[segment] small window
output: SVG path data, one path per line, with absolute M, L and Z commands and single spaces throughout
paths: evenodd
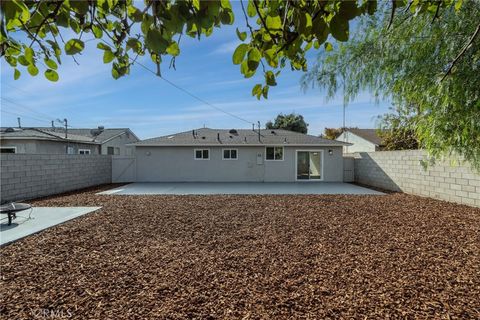
M 223 149 L 223 160 L 237 160 L 238 156 L 238 152 L 237 149 Z
M 79 149 L 78 153 L 82 155 L 87 155 L 91 154 L 91 151 L 88 149 Z
M 278 160 L 283 160 L 283 155 L 284 151 L 283 147 L 266 147 L 266 160 L 275 160 L 280 161 Z
M 16 147 L 0 147 L 0 153 L 16 153 Z
M 118 147 L 107 147 L 107 154 L 110 155 L 119 155 L 120 153 L 120 148 Z
M 209 160 L 209 149 L 195 149 L 194 152 L 194 156 L 195 160 Z

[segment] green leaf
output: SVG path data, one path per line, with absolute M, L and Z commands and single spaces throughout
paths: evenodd
M 19 56 L 18 57 L 18 63 L 19 63 L 24 66 L 28 66 L 30 64 L 25 57 L 26 56 L 21 55 Z
M 257 84 L 253 87 L 252 92 L 252 96 L 257 96 L 258 100 L 260 96 L 262 91 L 262 86 L 261 84 Z
M 110 50 L 105 50 L 104 53 L 103 57 L 103 61 L 106 65 L 106 63 L 110 63 L 115 57 L 114 53 Z
M 236 33 L 238 38 L 242 41 L 244 41 L 247 37 L 247 33 L 245 32 L 240 32 L 238 28 L 236 28 Z
M 177 57 L 180 53 L 180 50 L 177 42 L 173 42 L 166 50 L 167 53 L 175 57 L 176 55 Z
M 341 1 L 340 4 L 339 15 L 346 19 L 346 20 L 350 20 L 356 17 L 360 12 L 357 7 L 356 5 L 356 1 Z
M 21 74 L 19 70 L 15 68 L 14 71 L 14 80 L 20 79 L 19 78 Z
M 111 50 L 111 48 L 107 45 L 103 43 L 101 43 L 101 42 L 97 44 L 97 48 L 103 50 Z
M 232 11 L 228 10 L 225 10 L 221 12 L 220 16 L 222 24 L 230 25 L 233 24 L 234 20 L 234 16 Z
M 51 69 L 47 69 L 44 74 L 47 79 L 53 82 L 54 82 L 58 81 L 59 77 L 56 71 L 55 71 Z
M 65 51 L 67 55 L 74 55 L 80 53 L 84 48 L 84 43 L 82 40 L 78 39 L 70 39 L 65 45 Z
M 46 59 L 44 60 L 46 65 L 50 68 L 56 70 L 58 67 L 57 63 L 54 61 L 50 59 Z
M 200 10 L 200 0 L 192 0 L 192 3 L 194 7 L 196 10 Z
M 37 75 L 39 71 L 37 67 L 33 64 L 30 64 L 27 69 L 27 71 L 31 74 L 29 75 L 35 76 Z
M 330 22 L 330 30 L 333 37 L 339 41 L 347 41 L 349 37 L 349 24 L 348 20 L 347 20 L 342 17 L 338 15 L 335 15 Z
M 324 44 L 325 48 L 325 49 L 327 52 L 333 50 L 333 47 L 331 43 L 329 42 L 327 42 Z
M 249 66 L 247 60 L 244 60 L 241 64 L 240 70 L 242 74 L 243 74 L 245 78 L 249 78 L 253 76 L 255 74 L 255 70 L 252 71 Z
M 257 14 L 256 9 L 253 3 L 253 0 L 249 0 L 247 8 L 247 13 L 249 17 L 253 17 Z
M 264 87 L 263 86 L 262 93 L 263 96 L 266 100 L 268 97 L 269 87 L 268 85 Z
M 152 51 L 156 53 L 164 53 L 167 47 L 168 47 L 168 43 L 162 36 L 159 30 L 155 29 L 150 29 L 147 34 L 146 43 L 147 47 Z
M 312 31 L 315 35 L 318 41 L 318 46 L 317 48 L 316 46 L 317 50 L 321 43 L 325 42 L 327 40 L 329 33 L 329 28 L 323 19 L 317 19 L 319 20 L 314 22 L 312 26 Z
M 266 17 L 266 25 L 268 29 L 273 30 L 277 29 L 281 29 L 282 25 L 281 19 L 280 16 L 270 16 L 270 15 Z M 310 21 L 311 23 L 311 20 Z
M 140 41 L 138 39 L 134 38 L 129 38 L 127 42 L 126 50 L 127 48 L 127 50 L 131 49 L 135 52 L 139 54 L 141 53 L 142 49 L 142 45 Z
M 34 56 L 34 52 L 32 48 L 28 47 L 26 47 L 25 50 L 24 54 L 25 58 L 29 63 L 33 63 L 34 62 L 33 58 Z
M 70 6 L 74 11 L 80 15 L 84 15 L 88 12 L 89 6 L 89 2 L 87 1 L 81 0 L 79 1 L 77 0 L 69 1 Z
M 102 29 L 98 26 L 97 25 L 93 25 L 92 27 L 92 31 L 95 37 L 95 38 L 99 39 L 102 38 L 103 34 L 103 33 Z
M 267 85 L 274 86 L 278 85 L 277 84 L 274 73 L 270 70 L 265 73 L 265 77 Z
M 238 65 L 239 64 L 243 61 L 248 48 L 248 45 L 246 44 L 240 44 L 235 50 L 233 54 L 233 58 L 232 59 L 234 64 Z

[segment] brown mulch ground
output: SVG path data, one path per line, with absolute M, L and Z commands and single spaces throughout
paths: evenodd
M 0 315 L 6 319 L 31 318 L 45 310 L 73 318 L 108 319 L 212 318 L 352 318 L 356 319 L 421 318 L 441 319 L 480 318 L 480 209 L 397 193 L 379 196 L 96 196 L 94 190 L 38 200 L 36 206 L 104 206 L 100 210 L 16 242 L 0 249 L 1 282 Z

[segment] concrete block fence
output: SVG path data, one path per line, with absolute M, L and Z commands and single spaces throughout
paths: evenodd
M 474 206 L 480 207 L 480 174 L 473 169 L 469 164 L 452 157 L 441 161 L 436 161 L 435 165 L 429 166 L 425 169 L 420 162 L 428 159 L 426 152 L 422 150 L 409 150 L 407 151 L 385 151 L 353 154 L 355 161 L 355 181 L 363 184 L 394 191 L 400 191 L 411 194 L 429 197 Z
M 0 154 L 0 201 L 6 201 L 23 200 L 56 194 L 97 185 L 111 182 L 111 157 L 106 155 L 73 155 L 55 154 L 51 155 L 39 154 Z

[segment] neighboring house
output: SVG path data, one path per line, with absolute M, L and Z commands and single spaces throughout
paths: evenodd
M 134 148 L 125 145 L 139 141 L 139 140 L 131 130 L 127 128 L 117 129 L 105 129 L 101 126 L 96 129 L 68 129 L 66 134 L 64 128 L 57 128 L 45 127 L 43 128 L 3 128 L 0 132 L 0 151 L 3 153 L 22 153 L 51 154 L 99 154 L 122 155 L 132 155 Z
M 336 140 L 344 142 L 351 144 L 351 145 L 344 146 L 343 151 L 344 153 L 365 152 L 370 152 L 379 151 L 382 146 L 382 140 L 378 133 L 378 129 L 348 129 L 338 136 Z
M 99 154 L 100 150 L 100 144 L 84 136 L 69 134 L 66 139 L 64 134 L 44 131 L 34 128 L 5 128 L 0 131 L 0 153 L 17 153 L 40 154 Z
M 133 155 L 133 147 L 126 145 L 140 141 L 138 137 L 128 128 L 105 128 L 100 126 L 96 129 L 68 129 L 68 132 L 74 134 L 88 137 L 93 141 L 100 143 L 100 154 L 117 155 Z M 64 128 L 44 128 L 41 130 L 46 130 L 64 134 Z
M 232 130 L 204 128 L 146 140 L 135 143 L 136 167 L 136 182 L 184 182 L 188 181 L 201 182 L 230 182 L 253 181 L 278 182 L 299 181 L 343 181 L 343 165 L 342 148 L 346 143 L 279 129 L 269 130 Z

